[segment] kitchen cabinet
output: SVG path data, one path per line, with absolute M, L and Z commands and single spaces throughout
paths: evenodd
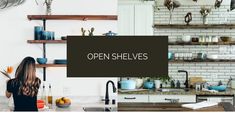
M 180 103 L 195 103 L 196 101 L 196 95 L 146 95 L 148 94 L 144 95 L 128 94 L 119 94 L 118 97 L 118 102 L 128 102 L 133 103 L 137 102 L 150 103 L 171 103 L 171 100 L 176 100 Z
M 135 3 L 133 3 L 119 2 L 118 7 L 118 34 L 121 35 L 153 35 L 153 17 L 154 13 L 153 8 L 153 2 Z
M 149 96 L 147 95 L 118 95 L 118 102 L 125 102 L 123 103 L 129 102 L 133 103 L 134 102 L 141 102 L 146 103 L 144 102 L 149 102 Z
M 174 100 L 179 102 L 180 103 L 195 103 L 196 101 L 196 95 L 149 95 L 149 102 L 158 103 L 173 103 L 170 101 L 174 101 Z
M 232 104 L 233 106 L 234 104 L 234 96 L 232 95 L 225 96 L 227 95 L 219 96 L 213 96 L 210 95 L 206 96 L 197 96 L 197 102 L 207 101 L 214 102 L 227 102 Z

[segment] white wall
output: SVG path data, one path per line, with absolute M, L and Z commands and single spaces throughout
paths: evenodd
M 1 31 L 0 40 L 0 51 L 2 52 L 0 56 L 0 69 L 3 69 L 8 66 L 14 66 L 15 69 L 22 59 L 27 56 L 42 57 L 42 45 L 27 44 L 27 40 L 32 40 L 34 35 L 33 30 L 34 26 L 42 25 L 42 21 L 30 21 L 27 19 L 27 15 L 38 14 L 45 14 L 45 8 L 40 2 L 38 6 L 33 0 L 26 0 L 26 2 L 19 6 L 2 10 L 0 10 L 0 27 Z M 104 96 L 105 92 L 105 85 L 107 80 L 112 80 L 116 83 L 116 78 L 66 78 L 66 68 L 47 68 L 47 84 L 51 82 L 53 89 L 53 94 L 59 96 L 65 95 L 76 96 Z M 88 15 L 90 14 L 97 15 L 101 14 L 106 15 L 117 15 L 117 0 L 54 0 L 52 7 L 52 14 L 84 14 Z M 60 39 L 60 36 L 69 35 L 81 35 L 80 28 L 83 27 L 86 29 L 90 29 L 91 27 L 95 27 L 95 34 L 100 35 L 110 30 L 117 32 L 117 25 L 116 21 L 68 21 L 62 20 L 60 21 L 48 21 L 47 30 L 54 31 L 56 32 L 56 37 Z M 47 46 L 47 56 L 50 62 L 56 58 L 66 58 L 66 45 L 60 44 L 56 45 L 52 44 Z M 4 95 L 5 91 L 5 83 L 6 79 L 2 76 L 0 76 L 0 95 Z M 37 73 L 40 78 L 42 78 L 42 69 L 38 69 Z M 39 2 L 44 0 L 38 0 Z

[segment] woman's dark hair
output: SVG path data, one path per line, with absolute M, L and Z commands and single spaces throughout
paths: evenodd
M 23 60 L 18 67 L 15 74 L 15 80 L 19 82 L 20 83 L 19 92 L 17 93 L 22 94 L 28 96 L 34 97 L 32 96 L 37 96 L 39 87 L 40 87 L 41 81 L 40 79 L 36 77 L 36 71 L 35 62 L 34 58 L 30 57 L 27 57 L 23 59 Z

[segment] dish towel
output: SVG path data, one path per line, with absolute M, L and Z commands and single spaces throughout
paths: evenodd
M 183 104 L 182 107 L 193 109 L 198 109 L 202 108 L 207 107 L 218 105 L 218 102 L 214 102 L 205 101 L 201 102 L 194 104 Z

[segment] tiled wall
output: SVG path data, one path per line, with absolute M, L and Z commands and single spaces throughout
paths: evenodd
M 175 79 L 175 80 L 179 80 L 183 82 L 185 79 L 185 74 L 176 72 L 177 70 L 182 69 L 189 71 L 189 76 L 202 76 L 204 80 L 210 81 L 212 83 L 216 83 L 221 80 L 225 85 L 231 75 L 235 79 L 235 62 L 216 62 L 206 63 L 200 62 L 198 63 L 169 63 L 169 75 Z M 154 32 L 155 35 L 167 35 L 172 38 L 183 35 L 199 36 L 201 35 L 220 36 L 224 35 L 231 36 L 235 39 L 235 29 L 177 29 L 171 28 L 173 29 L 155 29 Z M 234 50 L 235 46 L 213 45 L 206 46 L 208 45 L 190 46 L 192 45 L 182 46 L 178 45 L 174 46 L 169 46 L 169 51 L 174 52 L 191 52 L 195 53 L 202 52 L 206 53 L 223 54 L 229 54 L 233 53 L 235 54 Z M 199 13 L 201 6 L 196 6 L 190 5 L 192 6 L 182 6 L 174 10 L 172 24 L 184 24 L 184 17 L 188 12 L 192 12 L 193 20 L 190 24 L 202 24 L 201 14 Z M 227 9 L 229 9 L 229 6 L 222 6 L 218 9 L 212 8 L 212 11 L 208 17 L 208 24 L 216 24 L 223 23 L 225 17 L 227 14 L 227 23 L 235 23 L 235 11 L 227 12 Z M 154 23 L 158 23 L 165 24 L 169 23 L 169 13 L 168 9 L 163 6 L 159 6 L 160 10 L 156 10 L 154 15 Z M 212 7 L 211 5 L 206 7 Z

